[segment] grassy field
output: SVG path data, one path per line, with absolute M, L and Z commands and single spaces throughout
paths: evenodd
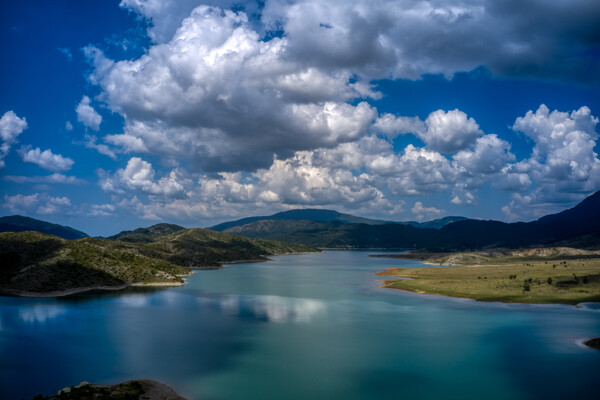
M 387 280 L 384 287 L 406 290 L 415 292 L 473 299 L 481 301 L 493 301 L 523 303 L 551 303 L 574 304 L 591 301 L 600 301 L 600 254 L 570 249 L 555 249 L 551 251 L 547 249 L 536 251 L 530 250 L 445 254 L 433 254 L 428 257 L 422 254 L 418 257 L 410 254 L 407 258 L 420 260 L 431 264 L 446 265 L 452 260 L 457 265 L 457 261 L 462 261 L 463 265 L 437 268 L 393 268 L 377 274 L 383 276 L 410 278 L 399 280 Z M 401 255 L 394 258 L 406 258 Z

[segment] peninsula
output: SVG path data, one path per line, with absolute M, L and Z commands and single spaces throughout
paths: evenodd
M 452 253 L 414 253 L 372 256 L 417 260 L 438 267 L 412 268 L 391 268 L 376 275 L 404 279 L 389 279 L 384 282 L 384 287 L 422 293 L 472 299 L 480 301 L 494 301 L 512 303 L 543 303 L 576 304 L 583 302 L 600 301 L 600 251 L 591 251 L 568 248 L 536 248 L 520 250 L 508 250 L 504 249 L 474 252 Z
M 136 285 L 153 286 L 175 286 L 184 284 L 184 278 L 192 273 L 192 269 L 210 269 L 219 268 L 225 263 L 240 261 L 266 261 L 270 255 L 301 253 L 319 251 L 306 245 L 240 237 L 232 234 L 216 232 L 199 228 L 186 229 L 172 225 L 161 224 L 156 226 L 120 234 L 108 239 L 86 237 L 74 240 L 34 231 L 0 233 L 0 294 L 16 296 L 54 297 L 92 290 L 117 290 Z

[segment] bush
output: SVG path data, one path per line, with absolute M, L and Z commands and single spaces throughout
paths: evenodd
M 551 277 L 548 277 L 547 282 L 550 286 L 551 285 L 553 280 L 552 279 Z
M 523 285 L 523 290 L 526 291 L 530 291 L 531 288 L 529 282 L 525 281 Z

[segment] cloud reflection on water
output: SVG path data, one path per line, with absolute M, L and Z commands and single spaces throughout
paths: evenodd
M 325 301 L 305 298 L 296 298 L 271 295 L 248 295 L 214 294 L 202 292 L 190 297 L 174 291 L 164 291 L 151 296 L 143 294 L 130 294 L 119 297 L 119 302 L 126 306 L 135 308 L 171 306 L 176 306 L 180 308 L 207 308 L 221 311 L 224 315 L 281 323 L 285 322 L 306 323 L 311 321 L 319 315 L 325 314 L 327 307 Z
M 225 295 L 214 298 L 204 297 L 198 299 L 201 304 L 211 303 L 218 306 L 220 310 L 229 315 L 245 318 L 250 318 L 272 322 L 282 323 L 286 322 L 305 323 L 312 321 L 315 317 L 325 314 L 327 308 L 325 302 L 313 299 L 299 298 L 293 298 L 270 295 L 266 296 L 247 296 Z
M 32 306 L 27 305 L 20 308 L 18 314 L 19 318 L 24 322 L 29 323 L 44 323 L 61 315 L 66 313 L 66 307 L 50 304 L 36 304 Z

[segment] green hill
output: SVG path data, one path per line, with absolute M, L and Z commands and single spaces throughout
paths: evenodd
M 38 232 L 29 231 L 16 233 L 0 233 L 0 258 L 2 266 L 0 270 L 0 289 L 7 294 L 17 294 L 22 292 L 41 293 L 72 290 L 77 288 L 112 287 L 126 286 L 134 283 L 157 284 L 183 284 L 182 276 L 189 275 L 189 269 L 171 263 L 163 259 L 150 257 L 144 254 L 137 245 L 92 238 L 69 240 Z
M 145 236 L 140 234 L 137 238 L 140 251 L 147 256 L 166 260 L 175 264 L 194 268 L 217 267 L 222 263 L 246 260 L 261 261 L 267 260 L 266 256 L 270 255 L 317 251 L 315 249 L 304 244 L 280 242 L 260 239 L 253 239 L 227 233 L 222 233 L 200 228 L 182 229 L 175 232 L 158 235 L 150 233 Z
M 6 294 L 38 294 L 98 288 L 120 288 L 134 284 L 163 285 L 178 285 L 184 282 L 182 277 L 190 274 L 190 268 L 217 268 L 223 263 L 248 260 L 257 261 L 268 260 L 265 256 L 279 254 L 317 251 L 305 245 L 252 239 L 201 229 L 181 229 L 174 232 L 157 234 L 157 229 L 150 227 L 146 237 L 140 236 L 140 242 L 127 242 L 89 237 L 75 240 L 68 240 L 38 232 L 0 233 L 0 291 Z
M 185 229 L 185 228 L 173 224 L 161 223 L 145 228 L 139 228 L 132 231 L 123 231 L 118 234 L 108 237 L 107 239 L 127 242 L 144 243 L 150 243 L 165 235 Z

